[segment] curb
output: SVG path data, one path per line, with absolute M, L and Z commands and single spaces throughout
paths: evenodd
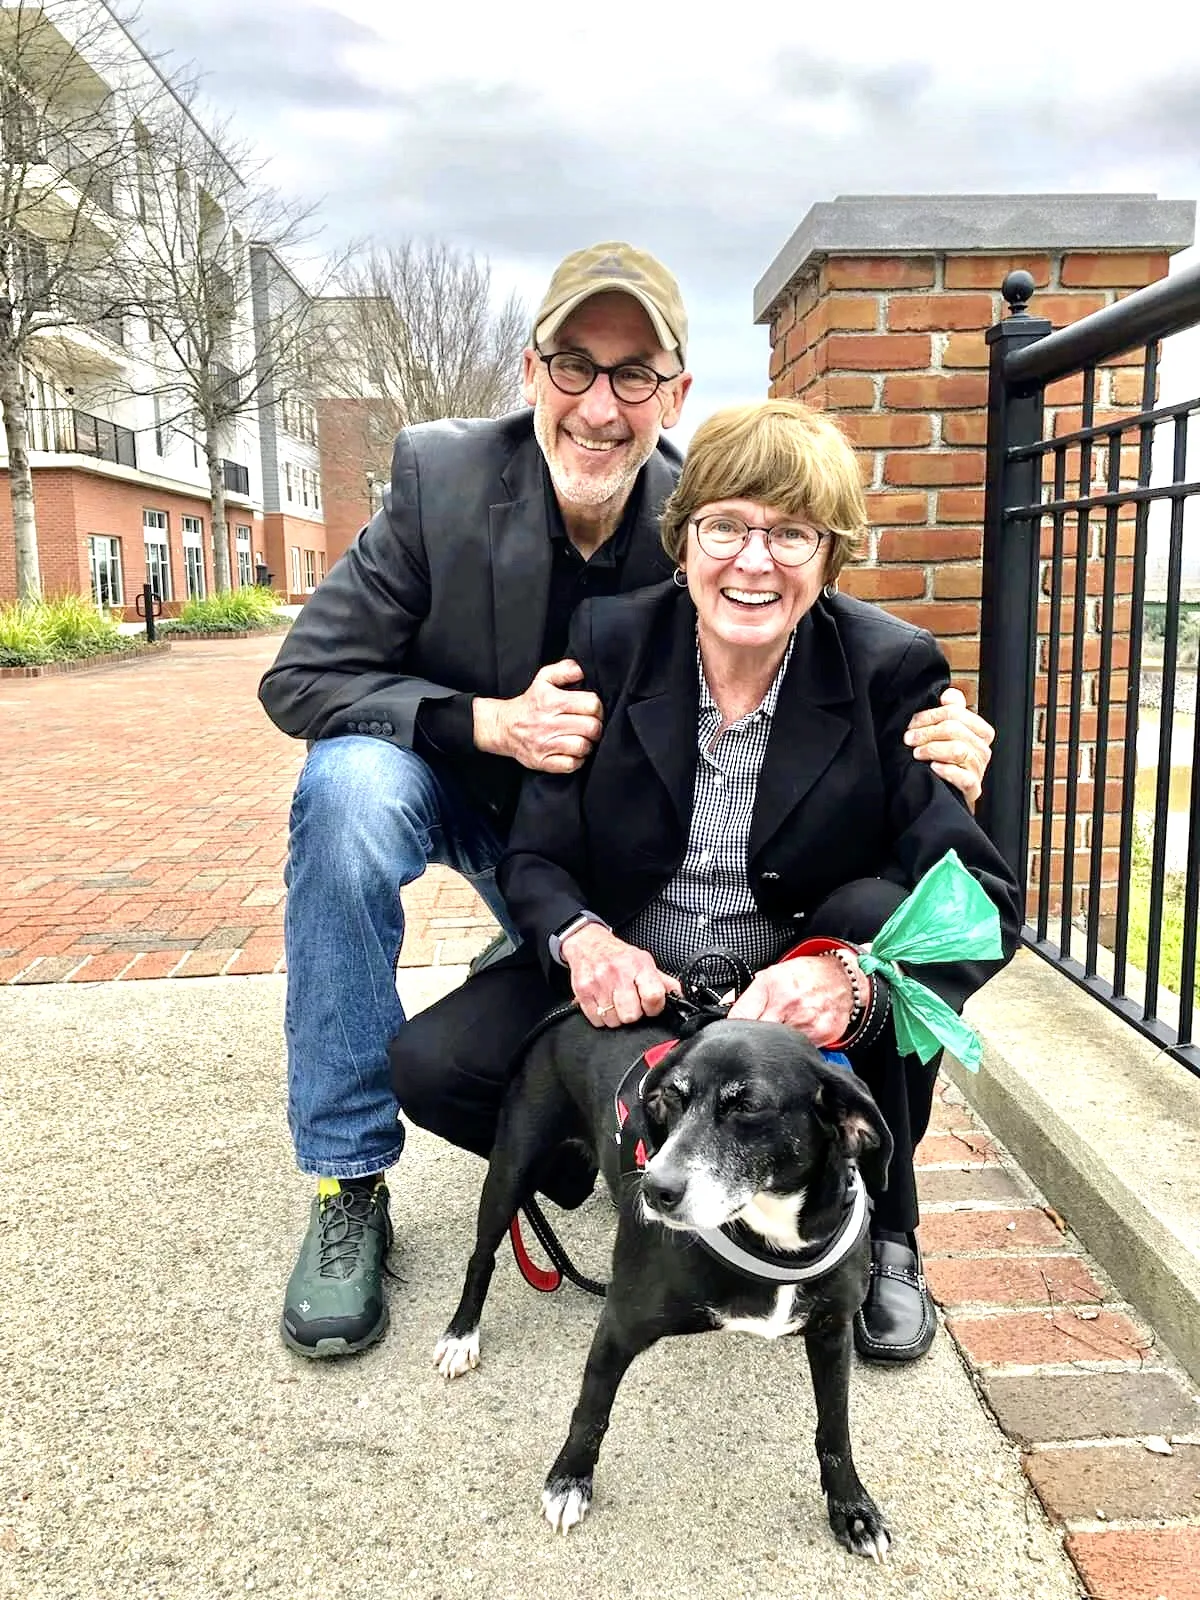
M 985 1046 L 979 1073 L 968 1073 L 948 1054 L 943 1070 L 1060 1214 L 1066 1216 L 1121 1292 L 1152 1323 L 1196 1382 L 1200 1382 L 1200 1244 L 1195 1221 L 1200 1192 L 1195 1153 L 1200 1147 L 1200 1082 L 1035 954 L 1020 951 L 1015 962 L 971 1001 L 968 1014 Z M 1028 1026 L 1032 1017 L 1046 1019 L 1039 1030 Z
M 1092 1600 L 1200 1600 L 1200 1407 L 1184 1375 L 1157 1345 L 1155 1335 L 1118 1296 L 1061 1217 L 1030 1190 L 1028 1179 L 968 1108 L 958 1087 L 942 1084 L 918 1163 L 926 1273 L 949 1333 L 982 1399 L 1019 1452 L 1026 1476 L 1051 1520 L 1063 1531 L 1066 1550 Z
M 167 642 L 185 640 L 191 642 L 196 641 L 213 642 L 282 636 L 290 632 L 290 623 L 285 625 L 251 629 L 221 630 L 185 629 L 175 627 L 165 628 L 160 624 L 159 631 L 165 634 Z
M 33 665 L 0 667 L 0 680 L 23 680 L 85 672 L 119 666 L 128 666 L 170 651 L 170 640 L 164 640 L 135 646 L 128 650 L 100 654 L 85 658 Z

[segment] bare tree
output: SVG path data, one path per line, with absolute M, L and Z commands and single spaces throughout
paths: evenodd
M 6 0 L 0 7 L 0 392 L 7 449 L 19 596 L 36 599 L 41 587 L 30 446 L 62 448 L 56 415 L 29 406 L 31 372 L 69 371 L 79 354 L 78 341 L 96 334 L 109 341 L 123 338 L 120 308 L 113 297 L 109 263 L 132 225 L 126 189 L 135 166 L 135 121 L 127 109 L 132 97 L 145 106 L 167 92 L 164 80 L 135 68 L 146 63 L 134 53 L 115 10 L 84 0 Z
M 191 435 L 205 453 L 209 479 L 214 583 L 219 592 L 231 587 L 226 505 L 226 464 L 238 421 L 278 394 L 307 395 L 312 385 L 314 323 L 311 295 L 284 273 L 294 292 L 277 293 L 269 272 L 265 279 L 251 269 L 252 245 L 266 262 L 311 245 L 315 207 L 283 198 L 264 179 L 264 165 L 226 123 L 207 131 L 194 113 L 189 95 L 181 97 L 150 125 L 143 160 L 147 170 L 143 249 L 117 266 L 123 303 L 145 316 L 154 350 L 153 378 L 136 392 L 153 394 L 163 425 Z M 323 266 L 316 294 L 337 266 Z
M 352 258 L 336 278 L 341 296 L 333 320 L 337 332 L 331 373 L 325 375 L 335 394 L 372 400 L 370 414 L 384 460 L 396 433 L 407 424 L 453 416 L 495 416 L 513 408 L 519 402 L 518 359 L 528 335 L 528 313 L 514 296 L 498 307 L 493 304 L 490 265 L 442 242 L 409 242 L 393 247 L 376 246 Z

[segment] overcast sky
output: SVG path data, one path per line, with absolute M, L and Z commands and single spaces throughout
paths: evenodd
M 766 382 L 767 334 L 752 323 L 752 289 L 812 203 L 847 193 L 1153 192 L 1166 199 L 1200 196 L 1200 28 L 1141 28 L 1128 5 L 958 7 L 986 21 L 962 21 L 949 9 L 875 4 L 730 3 L 702 8 L 709 21 L 687 23 L 684 8 L 649 3 L 572 8 L 530 0 L 501 7 L 472 0 L 400 4 L 392 0 L 143 0 L 137 32 L 147 48 L 199 66 L 209 98 L 272 158 L 272 179 L 284 190 L 320 198 L 331 245 L 370 234 L 385 242 L 432 236 L 490 257 L 495 284 L 535 303 L 553 266 L 566 251 L 603 239 L 626 238 L 659 254 L 680 278 L 692 321 L 690 425 L 720 403 L 762 395 Z

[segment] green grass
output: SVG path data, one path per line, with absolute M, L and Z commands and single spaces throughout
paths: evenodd
M 1149 943 L 1151 858 L 1149 827 L 1138 826 L 1135 835 L 1131 877 L 1127 952 L 1131 962 L 1144 970 Z M 1184 873 L 1167 871 L 1164 875 L 1164 889 L 1161 931 L 1159 982 L 1177 997 L 1181 993 L 1184 925 Z M 1200 971 L 1198 971 L 1195 992 L 1196 1003 L 1200 1007 Z
M 183 629 L 215 633 L 258 629 L 277 626 L 288 622 L 289 618 L 278 610 L 283 598 L 273 591 L 256 585 L 240 588 L 198 599 L 189 600 L 182 608 L 177 620 L 168 620 L 159 624 L 159 631 L 166 633 Z
M 54 662 L 83 659 L 100 654 L 127 650 L 135 647 L 135 642 L 120 633 L 117 624 L 90 601 L 75 593 L 33 602 L 21 601 L 0 605 L 0 666 L 42 665 Z

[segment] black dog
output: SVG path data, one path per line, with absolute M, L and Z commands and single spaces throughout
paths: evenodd
M 829 1063 L 798 1032 L 776 1023 L 716 1021 L 670 1045 L 664 1019 L 615 1030 L 598 1030 L 574 1014 L 537 1037 L 506 1098 L 479 1207 L 477 1239 L 458 1308 L 434 1354 L 442 1375 L 454 1378 L 479 1363 L 479 1321 L 499 1246 L 519 1205 L 533 1194 L 540 1161 L 566 1140 L 583 1140 L 601 1169 L 620 1210 L 611 1281 L 565 1444 L 547 1478 L 542 1501 L 547 1520 L 564 1532 L 586 1515 L 592 1496 L 593 1474 L 618 1386 L 633 1359 L 664 1335 L 733 1328 L 772 1337 L 803 1331 L 817 1408 L 816 1448 L 831 1528 L 848 1550 L 880 1560 L 888 1552 L 889 1530 L 853 1465 L 848 1425 L 851 1322 L 868 1286 L 866 1201 L 858 1166 L 883 1183 L 892 1140 L 871 1094 L 849 1071 Z

